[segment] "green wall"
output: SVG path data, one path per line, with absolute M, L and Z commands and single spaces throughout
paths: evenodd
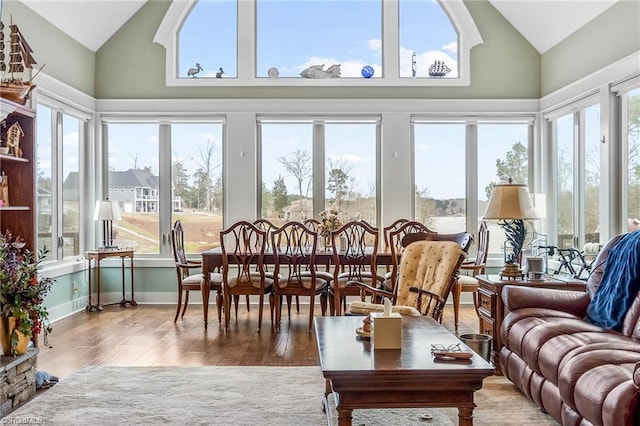
M 640 50 L 640 0 L 622 0 L 608 9 L 602 14 L 566 39 L 542 55 L 542 96 L 546 95 Z
M 18 25 L 22 34 L 34 51 L 34 57 L 38 64 L 35 68 L 39 69 L 44 65 L 43 72 L 91 96 L 95 96 L 95 53 L 68 36 L 50 23 L 35 13 L 29 8 L 16 0 L 2 0 L 2 22 L 7 26 L 12 21 Z M 37 76 L 33 81 L 38 84 Z

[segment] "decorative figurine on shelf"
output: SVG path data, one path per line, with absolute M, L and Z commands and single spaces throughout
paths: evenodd
M 365 78 L 369 78 L 373 77 L 374 73 L 374 68 L 369 65 L 367 65 L 363 67 L 361 71 L 361 75 Z
M 3 171 L 0 177 L 0 201 L 2 201 L 2 206 L 10 206 L 9 199 L 8 176 L 6 175 L 4 171 Z
M 324 64 L 319 65 L 314 65 L 307 68 L 300 73 L 300 76 L 304 78 L 320 79 L 327 78 L 339 78 L 341 75 L 340 64 L 336 64 L 331 66 L 324 70 Z
M 24 132 L 18 122 L 16 122 L 8 128 L 7 133 L 7 147 L 9 147 L 9 154 L 13 155 L 16 157 L 22 157 L 22 152 L 19 147 L 20 139 L 24 136 Z
M 224 73 L 224 71 L 222 67 L 219 67 L 219 70 L 216 74 L 216 78 L 222 78 L 222 77 Z
M 428 72 L 430 77 L 434 77 L 438 78 L 446 76 L 446 74 L 450 72 L 451 70 L 445 63 L 444 61 L 439 60 L 435 60 L 433 64 L 429 67 Z
M 187 72 L 187 74 L 189 77 L 196 78 L 196 74 L 204 70 L 199 63 L 195 63 L 196 67 L 194 68 L 190 68 Z

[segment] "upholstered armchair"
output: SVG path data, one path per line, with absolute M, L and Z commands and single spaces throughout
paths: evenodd
M 458 242 L 447 240 L 443 241 L 423 240 L 410 243 L 404 250 L 400 261 L 398 278 L 397 293 L 395 297 L 394 310 L 406 315 L 428 315 L 440 321 L 445 303 L 455 281 L 461 264 L 466 257 L 466 252 Z M 367 314 L 373 311 L 382 310 L 382 305 L 378 304 L 365 302 L 367 294 L 373 294 L 377 297 L 384 296 L 393 298 L 393 293 L 367 286 L 361 286 L 361 301 L 351 303 L 349 307 L 349 314 Z

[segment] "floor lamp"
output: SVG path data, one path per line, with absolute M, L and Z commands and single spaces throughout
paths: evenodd
M 120 220 L 121 218 L 120 211 L 117 203 L 107 200 L 102 201 L 98 200 L 95 207 L 94 214 L 94 220 L 99 220 L 103 222 L 103 237 L 101 249 L 113 249 L 118 247 L 113 244 L 114 239 L 113 236 L 113 220 Z
M 526 185 L 522 184 L 513 184 L 510 178 L 509 183 L 495 184 L 487 209 L 483 217 L 487 220 L 497 220 L 499 225 L 503 228 L 506 236 L 505 255 L 505 263 L 503 269 L 499 272 L 500 277 L 513 278 L 522 278 L 524 274 L 520 268 L 519 259 L 524 243 L 526 235 L 524 220 L 538 219 L 530 194 Z

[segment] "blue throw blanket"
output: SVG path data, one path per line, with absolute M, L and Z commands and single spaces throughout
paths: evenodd
M 618 243 L 610 251 L 607 257 L 604 273 L 600 284 L 587 309 L 587 320 L 604 328 L 620 331 L 626 314 L 630 308 L 640 288 L 640 231 L 634 231 L 622 237 Z

